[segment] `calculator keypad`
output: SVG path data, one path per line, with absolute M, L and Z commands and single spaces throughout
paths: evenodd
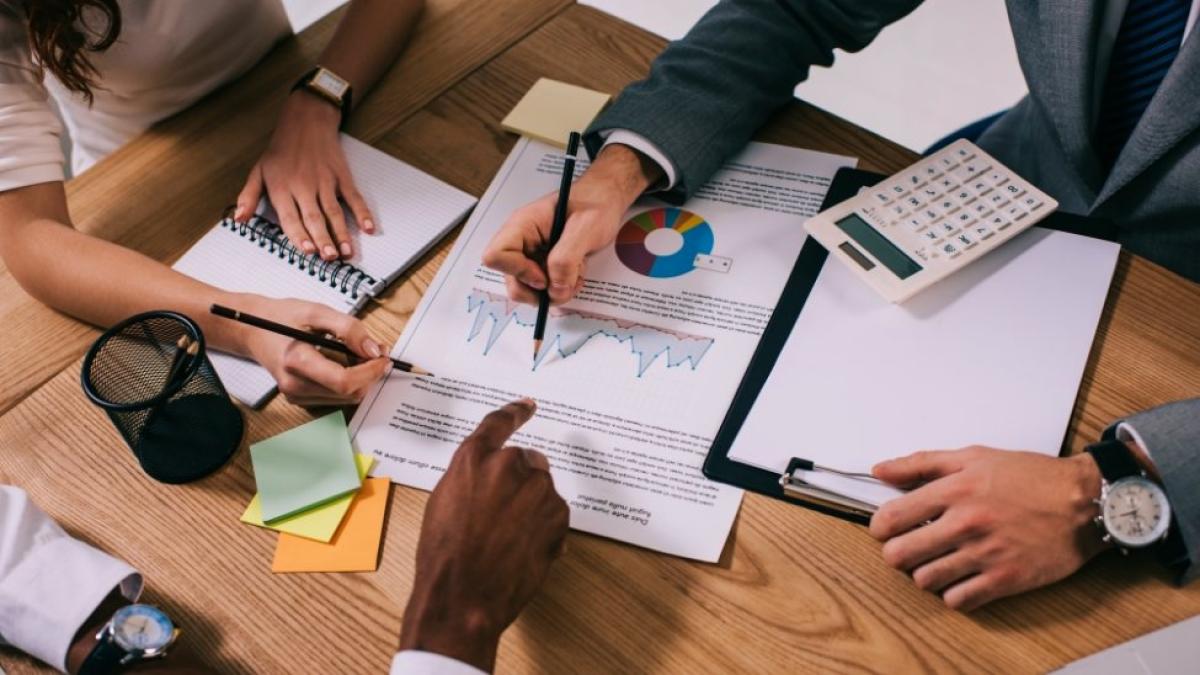
M 926 266 L 947 264 L 976 249 L 1017 223 L 1023 224 L 1034 212 L 1040 217 L 1046 206 L 1044 196 L 1006 168 L 995 163 L 968 143 L 957 143 L 901 172 L 863 196 L 858 212 L 908 254 Z

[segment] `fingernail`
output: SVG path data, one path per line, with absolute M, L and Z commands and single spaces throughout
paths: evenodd
M 372 219 L 368 218 L 365 218 L 362 223 L 363 230 L 369 233 L 373 233 L 375 230 L 375 226 Z
M 536 290 L 545 290 L 545 284 L 543 280 L 539 279 L 530 279 L 528 280 L 521 280 L 521 282 L 527 286 Z
M 328 258 L 334 258 L 338 256 L 336 249 L 331 245 L 325 245 L 322 251 L 324 256 Z
M 373 358 L 379 358 L 382 354 L 381 347 L 374 341 L 368 338 L 363 342 L 364 350 Z
M 532 409 L 536 409 L 537 405 L 535 401 L 531 398 L 526 397 L 519 400 L 515 402 L 525 407 Z
M 568 285 L 559 283 L 554 283 L 550 286 L 552 291 L 561 292 L 566 292 L 571 288 Z
M 343 256 L 351 256 L 353 252 L 351 245 L 347 242 L 340 243 L 340 250 Z
M 316 248 L 314 244 L 309 240 L 304 240 L 301 244 L 302 249 L 307 253 L 311 253 L 315 252 Z

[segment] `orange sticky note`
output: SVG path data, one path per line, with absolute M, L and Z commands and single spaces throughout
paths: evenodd
M 377 568 L 380 542 L 390 487 L 389 478 L 367 478 L 362 484 L 338 530 L 328 544 L 285 533 L 280 534 L 271 570 L 276 573 L 301 572 L 350 572 L 373 571 Z

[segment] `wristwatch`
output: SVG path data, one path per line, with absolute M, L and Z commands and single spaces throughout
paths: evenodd
M 164 612 L 154 606 L 142 604 L 132 604 L 118 610 L 97 635 L 97 643 L 80 666 L 79 675 L 107 675 L 117 672 L 134 662 L 164 657 L 168 649 L 176 640 L 180 632 Z
M 1113 439 L 1093 444 L 1087 448 L 1099 467 L 1102 478 L 1101 494 L 1096 502 L 1101 508 L 1095 522 L 1106 531 L 1103 541 L 1115 543 L 1124 553 L 1129 549 L 1147 548 L 1165 541 L 1171 526 L 1171 508 L 1164 489 L 1146 475 L 1127 446 L 1121 441 Z
M 302 88 L 326 100 L 341 109 L 343 122 L 350 111 L 352 96 L 352 88 L 349 82 L 328 69 L 321 66 L 317 66 L 302 76 L 293 87 L 292 91 Z

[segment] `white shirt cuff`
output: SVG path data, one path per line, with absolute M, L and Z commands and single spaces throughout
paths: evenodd
M 68 649 L 82 625 L 111 592 L 118 587 L 127 599 L 135 601 L 142 590 L 142 578 L 132 567 L 68 535 L 43 512 L 31 503 L 23 491 L 0 485 L 0 644 L 6 643 L 60 670 L 65 670 Z
M 457 660 L 441 655 L 429 652 L 409 650 L 396 653 L 393 659 L 390 674 L 395 675 L 417 674 L 422 675 L 487 675 L 474 667 Z
M 651 191 L 665 191 L 674 188 L 677 183 L 677 173 L 672 162 L 658 146 L 643 136 L 628 130 L 616 129 L 599 132 L 605 140 L 604 148 L 612 144 L 620 144 L 631 148 L 641 153 L 659 166 L 665 178 L 665 182 L 653 187 Z
M 1121 422 L 1117 428 L 1117 439 L 1126 443 L 1132 442 L 1136 444 L 1149 459 L 1153 462 L 1153 457 L 1151 454 L 1151 450 L 1143 440 L 1134 427 L 1127 422 Z

